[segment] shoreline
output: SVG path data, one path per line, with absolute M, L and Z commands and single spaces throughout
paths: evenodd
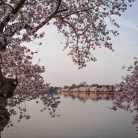
M 117 92 L 98 92 L 86 91 L 88 92 L 82 91 L 73 91 L 75 92 L 69 91 L 63 91 L 59 93 L 65 92 L 72 93 L 96 93 L 101 94 L 105 93 L 112 94 L 119 93 Z

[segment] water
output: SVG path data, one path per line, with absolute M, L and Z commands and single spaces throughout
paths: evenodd
M 60 117 L 51 118 L 48 112 L 49 111 L 41 112 L 40 111 L 42 108 L 42 104 L 36 104 L 35 101 L 27 102 L 27 108 L 29 112 L 29 115 L 31 115 L 31 119 L 29 120 L 23 120 L 19 123 L 17 123 L 17 117 L 19 116 L 12 116 L 11 118 L 14 124 L 13 128 L 5 129 L 2 133 L 2 138 L 38 138 L 137 138 L 138 136 L 135 130 L 135 126 L 132 125 L 133 115 L 126 111 L 121 110 L 113 111 L 108 108 L 112 106 L 112 100 L 113 96 L 105 95 L 89 95 L 84 94 L 78 95 L 77 93 L 70 95 L 67 93 L 63 93 L 65 94 L 60 96 L 61 103 L 58 107 L 56 112 L 60 114 Z

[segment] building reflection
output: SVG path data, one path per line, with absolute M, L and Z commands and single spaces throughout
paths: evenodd
M 114 93 L 102 93 L 88 92 L 89 93 L 85 92 L 61 92 L 61 94 L 65 97 L 71 97 L 72 99 L 76 99 L 77 98 L 82 101 L 85 101 L 89 99 L 97 101 L 100 100 L 113 100 L 114 98 Z

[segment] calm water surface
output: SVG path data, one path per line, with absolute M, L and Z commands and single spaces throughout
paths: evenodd
M 8 129 L 4 128 L 6 129 L 2 132 L 2 138 L 138 138 L 138 134 L 137 136 L 135 129 L 135 126 L 132 125 L 133 115 L 126 111 L 121 110 L 115 111 L 109 110 L 111 109 L 107 108 L 112 106 L 112 96 L 106 95 L 90 95 L 82 94 L 78 95 L 77 93 L 70 95 L 67 93 L 63 93 L 65 94 L 60 96 L 60 100 L 61 102 L 57 109 L 57 113 L 59 113 L 60 117 L 51 118 L 48 112 L 48 111 L 41 112 L 39 111 L 43 108 L 42 104 L 37 104 L 33 101 L 27 103 L 27 107 L 29 114 L 32 118 L 30 120 L 26 120 L 24 119 L 19 123 L 17 123 L 18 117 L 20 116 L 12 116 L 11 119 L 14 123 L 15 127 Z

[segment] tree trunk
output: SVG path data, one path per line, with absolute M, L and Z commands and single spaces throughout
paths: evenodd
M 4 127 L 8 124 L 10 119 L 10 115 L 6 108 L 6 98 L 4 97 L 0 97 L 0 134 L 2 130 L 3 132 Z M 1 134 L 0 137 L 1 138 Z
M 13 92 L 15 89 L 18 83 L 17 79 L 9 78 L 5 78 L 7 77 L 3 76 L 1 69 L 0 71 L 0 97 L 2 97 L 9 98 L 13 96 Z
M 0 68 L 0 138 L 1 138 L 1 131 L 3 131 L 4 127 L 8 124 L 10 119 L 10 115 L 6 108 L 7 98 L 9 98 L 13 96 L 13 93 L 18 83 L 17 79 L 10 78 L 6 78 L 5 75 L 4 77 Z

